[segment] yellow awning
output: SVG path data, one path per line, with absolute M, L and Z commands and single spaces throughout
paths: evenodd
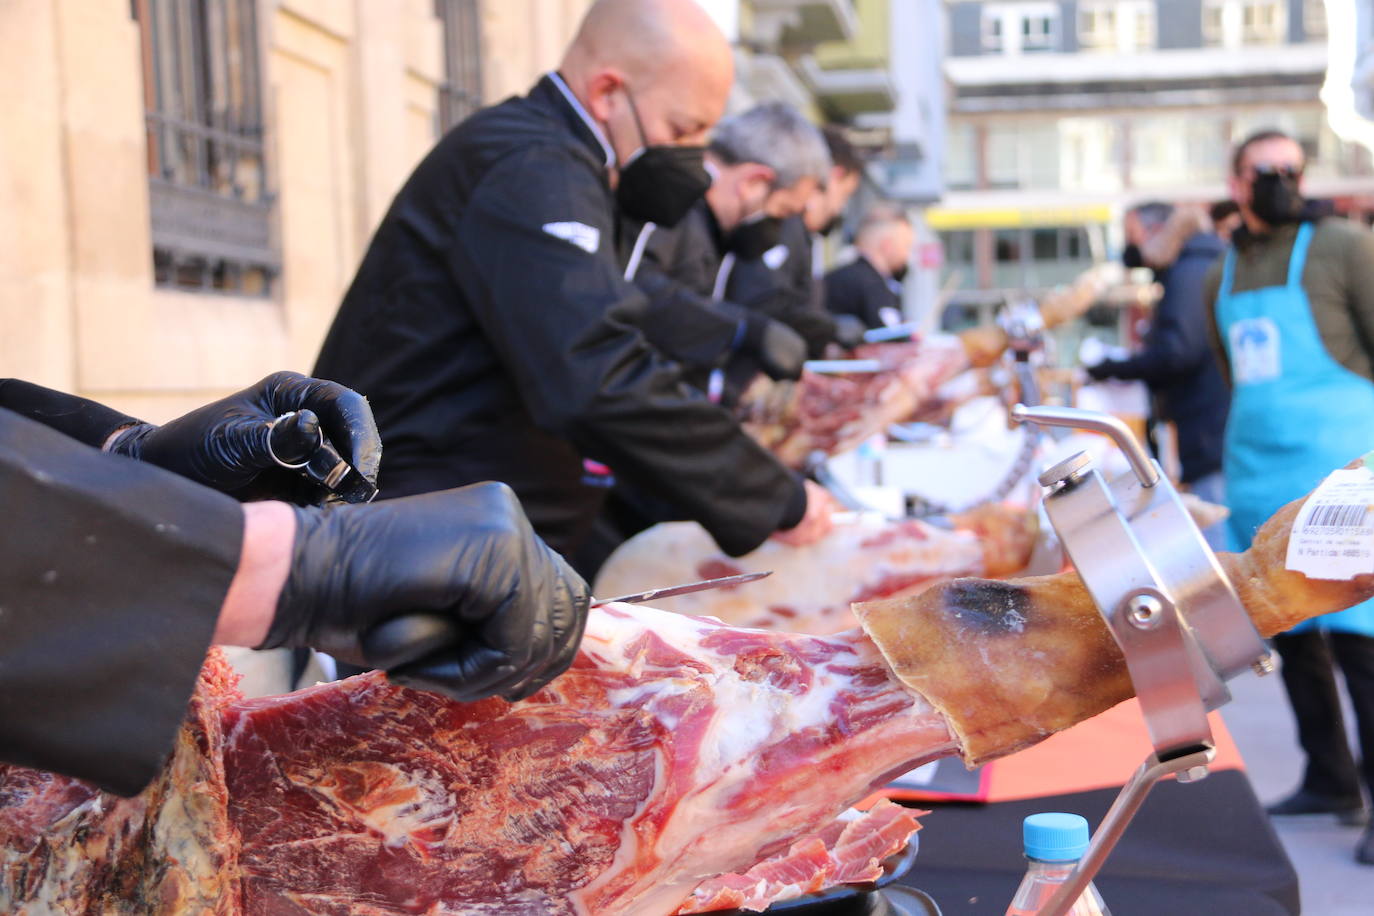
M 933 206 L 925 211 L 926 221 L 935 230 L 951 230 L 985 228 L 1004 228 L 1050 226 L 1069 226 L 1109 222 L 1113 219 L 1112 206 L 1105 204 L 1087 204 L 1058 207 L 1038 208 L 1001 208 L 951 209 Z

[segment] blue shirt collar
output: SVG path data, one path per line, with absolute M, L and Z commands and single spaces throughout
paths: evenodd
M 605 163 L 607 168 L 613 167 L 617 161 L 616 154 L 601 126 L 592 118 L 578 98 L 571 91 L 561 76 L 556 71 L 548 73 L 548 77 L 599 142 L 605 154 Z

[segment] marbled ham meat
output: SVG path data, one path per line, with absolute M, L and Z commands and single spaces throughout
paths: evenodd
M 875 359 L 885 367 L 880 372 L 835 375 L 805 372 L 799 381 L 779 383 L 760 378 L 746 393 L 739 409 L 744 428 L 788 466 L 802 468 L 813 451 L 831 455 L 851 450 L 871 436 L 884 431 L 890 424 L 903 421 L 935 397 L 940 385 L 971 366 L 961 339 L 938 334 L 914 343 L 864 345 L 852 353 L 854 359 Z

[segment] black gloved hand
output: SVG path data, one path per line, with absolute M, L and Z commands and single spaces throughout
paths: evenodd
M 864 342 L 864 335 L 867 330 L 865 323 L 856 316 L 848 314 L 837 314 L 833 316 L 834 330 L 834 341 L 846 350 L 851 350 L 860 345 Z
M 312 411 L 318 418 L 318 427 L 345 460 L 375 484 L 380 463 L 381 442 L 371 410 L 363 396 L 339 384 L 284 371 L 270 375 L 255 386 L 205 406 L 161 426 L 139 423 L 118 434 L 108 450 L 151 463 L 241 499 L 279 498 L 300 504 L 316 504 L 329 495 L 323 487 L 277 465 L 269 445 L 269 422 L 290 411 Z M 318 433 L 308 415 L 297 415 L 295 433 L 305 446 L 313 445 Z
M 775 380 L 800 378 L 807 355 L 807 347 L 805 339 L 790 327 L 754 311 L 745 320 L 745 327 L 740 348 L 752 354 L 757 361 L 761 370 Z
M 1104 360 L 1100 362 L 1085 368 L 1087 375 L 1094 380 L 1099 381 L 1114 377 L 1116 366 L 1116 362 L 1112 360 Z
M 357 664 L 375 664 L 364 650 L 363 637 L 377 625 L 404 614 L 435 615 L 453 622 L 450 644 L 407 657 L 404 646 L 386 662 L 390 677 L 407 686 L 436 691 L 463 702 L 498 695 L 514 700 L 530 695 L 569 667 L 580 643 L 589 603 L 589 587 L 533 531 L 511 489 L 500 483 L 482 484 L 371 504 L 296 510 L 298 525 L 290 570 L 263 648 L 310 646 Z

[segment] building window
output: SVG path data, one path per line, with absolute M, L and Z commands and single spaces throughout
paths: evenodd
M 1242 7 L 1242 35 L 1244 44 L 1270 45 L 1283 43 L 1287 27 L 1286 4 L 1280 0 L 1246 0 Z
M 1202 10 L 1202 33 L 1204 44 L 1211 46 L 1222 46 L 1225 42 L 1225 7 L 1221 0 L 1206 0 Z
M 1151 0 L 1085 0 L 1079 7 L 1079 45 L 1085 50 L 1112 52 L 1119 51 L 1129 53 L 1152 49 L 1156 43 L 1155 5 Z
M 1099 50 L 1108 51 L 1116 49 L 1116 12 L 1115 5 L 1098 5 L 1081 7 L 1079 15 L 1079 45 L 1085 50 Z
M 1204 0 L 1202 27 L 1204 44 L 1232 48 L 1244 45 L 1276 45 L 1285 43 L 1288 24 L 1286 0 Z
M 1303 0 L 1303 14 L 1304 32 L 1307 40 L 1324 39 L 1327 35 L 1327 25 L 1325 0 Z
M 267 296 L 280 267 L 273 236 L 273 198 L 267 182 L 256 0 L 132 0 L 141 35 L 154 274 L 156 285 L 189 290 Z
M 1157 45 L 1157 35 L 1156 8 L 1154 2 L 1134 3 L 1134 23 L 1132 31 L 1133 49 L 1139 51 L 1151 50 Z
M 1055 2 L 985 4 L 981 11 L 982 44 L 985 51 L 1013 55 L 1058 50 L 1059 6 Z
M 1021 21 L 1021 32 L 1022 36 L 1021 45 L 1023 51 L 1051 51 L 1055 49 L 1055 27 L 1057 20 L 1054 16 L 1048 14 L 1026 15 Z
M 445 65 L 445 80 L 440 89 L 438 116 L 440 133 L 445 132 L 477 110 L 482 102 L 480 13 L 477 0 L 435 0 L 436 15 L 442 23 Z
M 991 15 L 985 14 L 982 20 L 982 41 L 984 50 L 1000 53 L 1004 50 L 1003 21 L 1001 16 L 995 13 Z

